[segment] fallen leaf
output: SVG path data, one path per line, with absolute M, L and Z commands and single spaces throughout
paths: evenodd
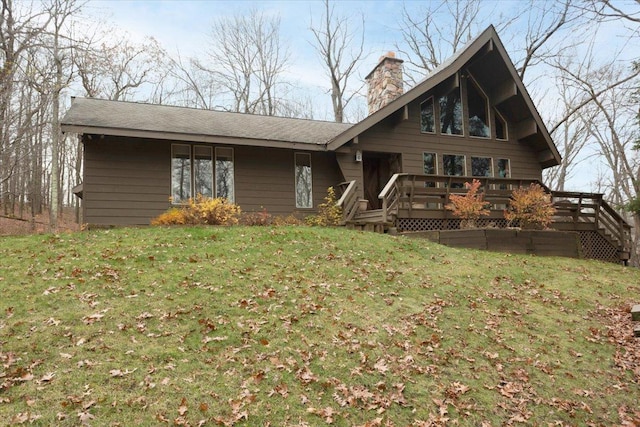
M 180 405 L 178 408 L 178 412 L 180 416 L 184 416 L 187 413 L 188 409 L 187 402 L 186 398 L 183 397 Z

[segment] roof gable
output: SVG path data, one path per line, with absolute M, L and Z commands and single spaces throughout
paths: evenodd
M 514 112 L 510 120 L 516 123 L 514 131 L 517 139 L 524 143 L 531 144 L 538 155 L 538 160 L 544 168 L 560 164 L 561 157 L 548 131 L 493 26 L 491 26 L 434 70 L 414 87 L 384 107 L 330 140 L 327 145 L 328 150 L 335 150 L 346 144 L 365 131 L 404 108 L 409 104 L 448 79 L 455 78 L 458 72 L 468 66 L 477 71 L 484 87 L 489 87 L 493 97 L 493 105 L 504 111 Z M 482 74 L 488 76 L 483 79 Z

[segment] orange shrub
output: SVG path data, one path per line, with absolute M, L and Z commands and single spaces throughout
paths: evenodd
M 490 202 L 484 201 L 484 193 L 478 193 L 481 183 L 479 180 L 475 179 L 470 183 L 466 182 L 465 187 L 468 192 L 464 195 L 450 195 L 450 203 L 444 206 L 448 210 L 452 211 L 453 215 L 462 219 L 461 228 L 470 227 L 474 227 L 477 221 L 480 217 L 489 215 Z
M 169 209 L 168 211 L 154 219 L 150 224 L 154 225 L 234 225 L 238 223 L 238 219 L 241 213 L 240 207 L 224 198 L 209 198 L 199 195 L 194 199 L 189 199 L 186 205 Z
M 505 218 L 512 223 L 517 221 L 521 228 L 528 228 L 543 229 L 548 227 L 556 211 L 551 200 L 551 195 L 546 192 L 543 187 L 537 184 L 532 184 L 528 187 L 524 188 L 521 187 L 513 191 L 510 203 L 508 208 L 504 213 Z
M 160 225 L 185 225 L 185 216 L 182 210 L 177 208 L 170 208 L 169 210 L 155 218 L 151 221 L 151 225 L 157 226 Z

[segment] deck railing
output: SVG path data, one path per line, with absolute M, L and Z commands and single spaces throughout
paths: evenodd
M 477 178 L 481 182 L 485 200 L 491 204 L 490 219 L 503 219 L 503 212 L 508 205 L 514 189 L 528 186 L 533 183 L 539 184 L 550 194 L 557 210 L 554 221 L 568 229 L 579 230 L 586 226 L 595 230 L 603 229 L 618 245 L 620 251 L 629 251 L 631 246 L 631 228 L 626 222 L 604 199 L 602 194 L 563 192 L 552 191 L 536 179 L 486 178 L 432 175 L 418 175 L 402 173 L 393 175 L 379 195 L 382 202 L 382 220 L 387 223 L 398 216 L 409 218 L 434 218 L 447 219 L 452 218 L 452 213 L 445 209 L 452 194 L 466 194 L 465 183 Z
M 573 224 L 574 228 L 579 229 L 581 224 L 589 224 L 597 229 L 601 229 L 615 241 L 619 243 L 621 251 L 629 252 L 631 248 L 631 227 L 615 209 L 604 200 L 603 194 L 597 193 L 565 192 L 553 191 L 551 193 L 557 211 L 554 220 L 557 226 L 568 221 Z

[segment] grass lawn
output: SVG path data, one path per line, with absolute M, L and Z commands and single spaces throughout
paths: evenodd
M 615 425 L 640 423 L 640 339 L 633 338 L 629 307 L 640 302 L 640 270 L 597 262 L 503 254 L 448 248 L 426 241 L 328 228 L 286 227 L 198 227 L 128 229 L 0 238 L 0 423 L 51 426 L 259 425 L 264 426 L 422 426 L 458 424 L 475 426 L 526 425 Z

